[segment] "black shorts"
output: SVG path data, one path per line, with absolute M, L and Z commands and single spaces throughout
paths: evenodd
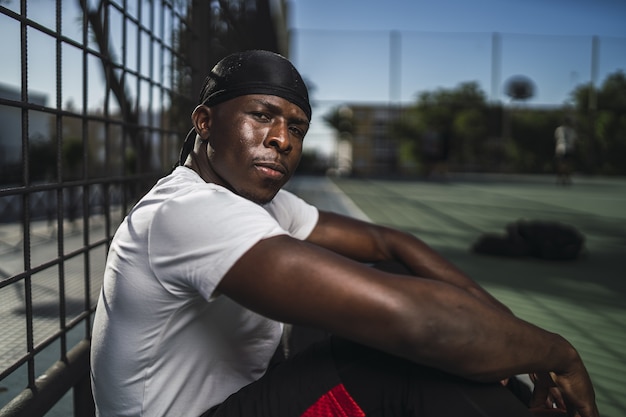
M 331 337 L 306 349 L 272 368 L 260 379 L 232 395 L 224 402 L 205 413 L 202 417 L 340 417 L 384 416 L 501 417 L 527 417 L 532 416 L 526 406 L 507 389 L 498 383 L 486 384 L 466 380 L 428 367 L 420 366 L 385 353 L 335 337 Z

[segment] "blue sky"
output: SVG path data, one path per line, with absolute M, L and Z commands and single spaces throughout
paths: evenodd
M 423 0 L 293 0 L 289 3 L 292 10 L 292 27 L 302 29 L 386 30 L 390 29 L 456 32 L 489 32 L 494 31 L 539 34 L 568 35 L 581 34 L 585 35 L 626 36 L 626 2 L 621 0 Z
M 291 58 L 313 88 L 313 98 L 317 103 L 312 128 L 308 137 L 309 146 L 326 149 L 332 146 L 331 133 L 319 118 L 327 109 L 344 101 L 386 102 L 413 102 L 419 92 L 443 87 L 452 88 L 462 81 L 477 81 L 490 99 L 507 101 L 503 86 L 509 76 L 526 75 L 536 84 L 536 95 L 527 103 L 539 105 L 557 105 L 565 102 L 574 87 L 591 79 L 592 35 L 600 38 L 597 83 L 601 82 L 607 74 L 626 67 L 626 0 L 620 0 L 386 0 L 293 0 L 289 2 L 292 34 Z M 492 37 L 494 32 L 500 33 L 501 53 L 498 78 L 492 78 Z M 399 40 L 392 41 L 391 31 L 398 31 Z

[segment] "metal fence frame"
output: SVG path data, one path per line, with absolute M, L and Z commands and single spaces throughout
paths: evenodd
M 69 5 L 68 0 L 55 2 L 55 27 L 49 27 L 28 17 L 28 1 L 21 0 L 19 11 L 0 4 L 0 15 L 20 24 L 21 76 L 20 99 L 0 98 L 0 108 L 18 109 L 20 113 L 21 143 L 21 177 L 16 183 L 0 184 L 0 201 L 18 208 L 18 219 L 4 214 L 0 224 L 19 226 L 22 243 L 16 250 L 23 257 L 23 271 L 0 274 L 0 291 L 7 293 L 11 287 L 24 298 L 25 341 L 18 343 L 26 349 L 10 365 L 0 369 L 0 382 L 17 371 L 25 372 L 24 391 L 0 409 L 0 416 L 44 416 L 72 387 L 74 392 L 74 415 L 94 415 L 89 376 L 89 352 L 92 318 L 102 277 L 94 271 L 93 254 L 106 252 L 118 222 L 111 212 L 124 212 L 175 161 L 170 140 L 181 136 L 172 120 L 172 103 L 191 102 L 178 88 L 175 69 L 182 59 L 175 33 L 191 32 L 186 15 L 191 2 L 184 0 L 104 0 L 100 1 L 76 0 L 82 12 L 82 40 L 72 39 L 62 33 L 62 8 Z M 28 59 L 28 31 L 35 31 L 53 39 L 56 45 L 56 102 L 47 107 L 29 98 Z M 51 118 L 56 139 L 55 170 L 52 179 L 35 182 L 31 176 L 29 117 L 33 111 Z M 37 319 L 33 304 L 33 287 L 43 273 L 56 277 L 58 287 L 55 329 L 42 340 L 34 340 L 34 324 Z M 83 102 L 78 111 L 63 107 L 62 63 L 64 46 L 72 46 L 82 53 Z M 34 221 L 43 215 L 35 203 L 43 198 L 49 203 L 48 219 L 57 233 L 51 245 L 56 245 L 56 256 L 41 263 L 33 262 Z M 67 161 L 64 157 L 64 128 L 68 120 L 79 121 L 82 147 L 82 170 L 73 177 L 67 176 Z M 99 114 L 88 109 L 88 78 L 101 76 L 89 71 L 87 63 L 91 58 L 99 61 L 107 77 L 103 111 Z M 155 164 L 136 164 L 134 169 L 123 162 L 111 176 L 112 152 L 142 151 L 141 143 L 158 146 L 160 158 Z M 82 308 L 73 314 L 68 308 L 66 264 L 75 261 L 82 262 Z M 93 123 L 100 125 L 103 137 L 104 164 L 100 172 L 94 174 L 88 152 L 93 133 L 89 127 Z M 113 11 L 122 18 L 123 43 L 119 47 L 121 60 L 115 60 L 109 50 L 109 14 Z M 131 68 L 126 61 L 126 50 L 135 47 L 139 66 L 142 42 L 148 39 L 150 57 L 147 72 Z M 37 375 L 36 364 L 43 352 L 53 346 L 59 349 L 61 355 L 43 375 Z M 68 228 L 76 226 L 82 235 L 82 243 L 79 248 L 69 250 L 64 246 Z M 103 219 L 104 234 L 96 239 L 90 235 L 90 227 L 96 214 Z M 74 346 L 69 346 L 68 333 L 83 326 L 82 340 Z M 141 110 L 141 83 L 148 85 L 149 110 Z M 136 80 L 136 97 L 126 94 L 123 81 L 128 78 Z M 73 199 L 79 203 L 72 214 L 77 217 L 68 223 L 68 210 Z M 121 131 L 120 149 L 111 149 L 108 144 Z M 111 100 L 116 100 L 120 113 L 109 111 Z M 131 26 L 137 35 L 132 40 L 127 33 Z M 165 79 L 165 67 L 170 67 L 169 79 Z M 166 17 L 171 26 L 167 29 L 164 23 Z

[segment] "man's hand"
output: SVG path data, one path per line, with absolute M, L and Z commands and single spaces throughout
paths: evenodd
M 534 384 L 533 393 L 530 403 L 531 410 L 536 410 L 537 414 L 540 410 L 551 409 L 558 409 L 563 411 L 567 409 L 567 407 L 560 391 L 556 386 L 549 373 L 545 372 L 533 373 L 529 375 Z
M 579 358 L 573 371 L 560 374 L 552 373 L 538 373 L 530 375 L 535 385 L 530 405 L 531 410 L 536 417 L 552 415 L 566 415 L 570 417 L 598 417 L 599 413 L 595 401 L 595 396 L 588 373 Z

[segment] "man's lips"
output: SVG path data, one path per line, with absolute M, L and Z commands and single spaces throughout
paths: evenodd
M 259 161 L 254 164 L 257 169 L 265 175 L 272 178 L 277 179 L 281 178 L 287 174 L 288 172 L 287 168 L 282 164 L 277 162 L 271 161 Z

